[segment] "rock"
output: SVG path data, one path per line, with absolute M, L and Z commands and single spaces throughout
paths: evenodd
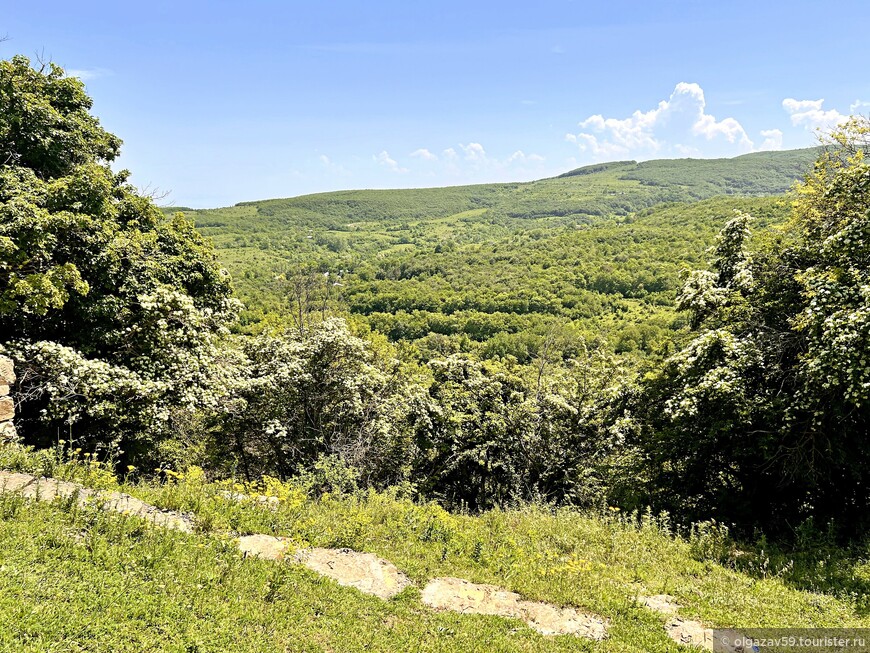
M 339 585 L 353 587 L 365 593 L 388 599 L 398 594 L 412 583 L 409 578 L 402 573 L 391 563 L 372 554 L 357 552 L 347 548 L 335 549 L 314 548 L 298 552 L 296 559 L 311 570 L 335 580 Z
M 74 499 L 80 505 L 95 505 L 104 510 L 116 512 L 141 518 L 159 527 L 188 532 L 193 532 L 193 523 L 191 517 L 170 511 L 165 511 L 123 493 L 112 491 L 104 491 L 88 489 L 77 483 L 49 478 L 40 478 L 27 474 L 2 471 L 0 475 L 0 491 L 9 492 L 18 492 L 25 498 L 42 501 L 52 501 L 56 499 Z
M 4 356 L 0 356 L 0 383 L 4 383 L 6 385 L 13 385 L 16 379 L 12 360 Z
M 521 619 L 543 635 L 562 635 L 569 634 L 602 641 L 607 637 L 608 622 L 600 617 L 582 612 L 572 607 L 561 608 L 552 604 L 525 600 L 518 594 L 493 585 L 477 584 L 458 578 L 444 577 L 431 580 L 422 591 L 422 603 L 437 609 L 456 611 L 465 614 L 483 614 Z
M 5 396 L 9 395 L 10 392 L 10 388 L 8 384 L 6 384 L 2 381 L 0 381 L 0 396 Z
M 4 444 L 17 441 L 18 437 L 17 431 L 13 423 L 11 421 L 0 423 L 0 444 Z
M 639 597 L 638 600 L 643 606 L 653 611 L 667 616 L 676 615 L 680 607 L 673 596 L 667 595 L 655 595 L 646 597 Z
M 674 617 L 665 623 L 665 630 L 669 637 L 676 642 L 685 645 L 697 646 L 706 650 L 713 650 L 713 633 L 712 629 L 706 628 L 700 622 L 684 619 L 680 617 Z
M 191 518 L 183 514 L 167 510 L 163 510 L 124 493 L 114 492 L 99 493 L 99 499 L 105 499 L 101 509 L 120 513 L 125 515 L 138 517 L 150 522 L 159 527 L 186 532 L 193 532 L 193 524 Z
M 8 472 L 0 472 L 0 491 L 7 492 L 16 492 L 24 488 L 37 480 L 34 476 L 28 474 Z
M 6 397 L 0 397 L 0 422 L 8 421 L 13 419 L 15 414 L 14 401 L 8 396 Z
M 254 534 L 237 538 L 237 543 L 240 550 L 246 557 L 257 557 L 272 560 L 283 560 L 290 545 L 289 539 L 262 534 Z

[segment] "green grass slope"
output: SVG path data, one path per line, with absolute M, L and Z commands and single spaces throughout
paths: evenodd
M 683 616 L 722 627 L 869 627 L 867 593 L 870 571 L 866 558 L 806 543 L 813 554 L 797 552 L 787 559 L 762 549 L 738 549 L 720 529 L 706 527 L 680 537 L 665 517 L 587 513 L 539 508 L 488 512 L 478 516 L 452 515 L 433 504 L 417 504 L 388 493 L 309 498 L 299 486 L 275 483 L 270 490 L 282 498 L 277 510 L 252 501 L 236 502 L 220 494 L 227 485 L 208 483 L 194 470 L 159 482 L 120 485 L 123 490 L 162 507 L 194 513 L 200 526 L 195 535 L 161 531 L 134 519 L 77 506 L 73 500 L 37 505 L 14 495 L 0 495 L 0 650 L 9 651 L 451 651 L 679 651 L 662 630 L 665 618 L 637 605 L 636 596 L 663 593 L 677 597 Z M 505 587 L 533 599 L 580 607 L 610 620 L 610 639 L 598 643 L 569 636 L 543 637 L 514 619 L 435 612 L 421 604 L 419 589 L 429 578 L 455 576 Z M 344 588 L 295 564 L 243 559 L 227 534 L 266 533 L 290 537 L 300 546 L 348 547 L 390 559 L 416 583 L 388 602 Z M 0 458 L 0 466 L 62 476 L 91 485 L 115 486 L 107 472 L 74 462 L 61 463 L 49 454 L 30 455 L 8 450 Z

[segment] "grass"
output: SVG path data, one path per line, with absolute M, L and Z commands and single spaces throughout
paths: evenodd
M 135 519 L 77 508 L 68 503 L 30 504 L 15 496 L 0 496 L 0 648 L 18 651 L 410 651 L 675 651 L 679 648 L 664 636 L 662 618 L 634 604 L 641 594 L 672 593 L 683 607 L 681 614 L 712 626 L 757 627 L 870 627 L 867 593 L 870 571 L 865 556 L 834 549 L 802 557 L 737 547 L 720 528 L 707 526 L 680 537 L 663 516 L 584 513 L 530 506 L 474 516 L 450 514 L 434 504 L 417 504 L 393 492 L 311 498 L 297 485 L 273 483 L 269 491 L 282 499 L 277 511 L 251 501 L 238 503 L 219 494 L 228 484 L 209 482 L 195 471 L 186 475 L 163 475 L 164 482 L 118 483 L 121 489 L 160 506 L 195 513 L 202 532 L 186 535 L 147 528 Z M 419 603 L 419 587 L 435 576 L 454 576 L 501 585 L 531 598 L 584 608 L 611 620 L 610 638 L 600 644 L 570 637 L 542 637 L 515 620 L 434 612 Z M 260 532 L 290 537 L 301 546 L 348 547 L 377 554 L 393 562 L 417 584 L 391 601 L 381 601 L 325 580 L 299 566 L 240 558 L 226 531 L 241 534 Z M 1 451 L 0 466 L 41 472 L 50 455 Z M 92 465 L 57 460 L 53 472 L 75 478 L 95 473 Z

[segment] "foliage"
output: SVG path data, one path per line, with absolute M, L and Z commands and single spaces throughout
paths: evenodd
M 418 419 L 418 456 L 412 476 L 425 496 L 436 496 L 451 506 L 480 509 L 532 500 L 541 500 L 588 505 L 604 502 L 604 477 L 615 442 L 602 426 L 607 408 L 606 398 L 622 377 L 618 365 L 612 358 L 592 352 L 571 359 L 567 367 L 552 365 L 553 348 L 540 352 L 529 368 L 509 362 L 491 361 L 477 362 L 459 354 L 429 362 L 433 378 L 429 391 L 430 401 L 423 419 Z
M 267 469 L 285 478 L 303 472 L 324 456 L 332 456 L 357 470 L 368 483 L 380 485 L 401 480 L 407 469 L 409 434 L 402 427 L 413 385 L 407 382 L 397 361 L 378 357 L 364 341 L 352 335 L 342 320 L 328 319 L 301 334 L 290 332 L 275 336 L 263 335 L 243 342 L 249 368 L 234 385 L 224 408 L 223 438 L 215 458 L 237 459 L 248 479 Z
M 21 423 L 30 441 L 45 443 L 72 429 L 87 435 L 89 446 L 141 442 L 143 450 L 167 434 L 170 414 L 176 407 L 208 403 L 219 384 L 212 381 L 220 336 L 235 314 L 227 274 L 217 263 L 211 249 L 182 216 L 167 217 L 127 182 L 129 172 L 114 173 L 109 166 L 119 152 L 121 141 L 104 130 L 89 112 L 92 103 L 79 80 L 65 76 L 62 69 L 52 64 L 35 70 L 25 57 L 0 62 L 0 331 L 20 370 Z
M 638 442 L 643 451 L 649 493 L 658 503 L 690 516 L 708 515 L 771 529 L 813 518 L 818 524 L 834 518 L 844 533 L 864 530 L 870 499 L 866 439 L 870 390 L 870 275 L 870 182 L 870 166 L 864 160 L 868 121 L 855 119 L 832 137 L 835 146 L 822 155 L 805 182 L 797 188 L 791 223 L 781 235 L 769 239 L 753 256 L 746 250 L 747 216 L 738 215 L 720 232 L 713 272 L 691 274 L 679 302 L 699 330 L 695 338 L 648 379 L 633 405 L 644 433 Z
M 200 231 L 214 241 L 222 260 L 231 270 L 248 309 L 243 313 L 242 330 L 255 333 L 276 316 L 293 315 L 285 281 L 310 268 L 330 275 L 330 306 L 396 341 L 422 342 L 432 334 L 445 335 L 453 348 L 487 351 L 488 341 L 502 333 L 543 335 L 555 325 L 570 319 L 587 340 L 621 352 L 647 356 L 669 338 L 676 315 L 673 308 L 681 267 L 700 265 L 703 252 L 734 207 L 753 212 L 762 226 L 785 218 L 785 205 L 767 198 L 737 197 L 696 200 L 726 193 L 740 196 L 782 192 L 807 168 L 816 150 L 790 152 L 764 153 L 713 162 L 690 160 L 600 165 L 584 174 L 520 184 L 502 184 L 433 189 L 340 192 L 240 204 L 228 208 L 190 212 Z

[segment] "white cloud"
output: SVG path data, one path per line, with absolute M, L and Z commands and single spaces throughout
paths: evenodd
M 442 154 L 444 158 L 451 161 L 457 159 L 458 156 L 456 150 L 451 147 L 444 150 Z
M 400 166 L 394 159 L 393 160 L 385 149 L 384 151 L 372 158 L 378 163 L 382 165 L 391 171 L 397 173 L 404 173 L 408 172 L 408 169 Z
M 768 130 L 762 130 L 760 133 L 764 140 L 759 149 L 760 151 L 775 150 L 781 150 L 783 142 L 783 132 L 778 129 L 770 129 Z
M 799 100 L 792 98 L 787 98 L 782 101 L 782 106 L 790 116 L 791 123 L 795 126 L 802 126 L 809 130 L 823 129 L 828 130 L 847 120 L 848 116 L 843 115 L 835 109 L 824 110 L 823 105 L 825 99 L 813 100 Z
M 851 104 L 849 110 L 850 114 L 865 113 L 870 109 L 870 102 L 859 100 L 857 100 Z
M 515 163 L 539 163 L 545 160 L 542 156 L 535 154 L 526 155 L 522 150 L 517 150 L 506 159 L 505 163 L 509 165 Z
M 463 144 L 460 144 L 460 148 L 462 149 L 465 155 L 465 159 L 471 161 L 485 161 L 487 157 L 485 150 L 480 143 L 472 142 L 467 145 Z
M 438 160 L 438 156 L 434 154 L 425 148 L 419 148 L 410 154 L 411 157 L 418 158 L 428 161 L 434 161 Z
M 321 163 L 325 166 L 330 166 L 331 162 L 328 156 L 323 154 L 318 157 Z
M 75 77 L 83 81 L 87 81 L 101 77 L 103 77 L 113 74 L 110 70 L 102 68 L 96 68 L 92 69 L 66 69 L 65 72 L 68 77 Z
M 656 107 L 647 111 L 636 110 L 629 118 L 604 117 L 601 113 L 590 116 L 578 124 L 585 131 L 566 135 L 566 140 L 576 144 L 581 151 L 590 153 L 597 158 L 609 158 L 617 156 L 647 157 L 672 153 L 681 154 L 702 152 L 701 146 L 704 141 L 725 141 L 743 153 L 753 148 L 753 143 L 744 128 L 735 118 L 727 117 L 721 120 L 706 112 L 706 101 L 703 89 L 698 84 L 681 82 L 676 85 L 668 100 L 661 100 Z

